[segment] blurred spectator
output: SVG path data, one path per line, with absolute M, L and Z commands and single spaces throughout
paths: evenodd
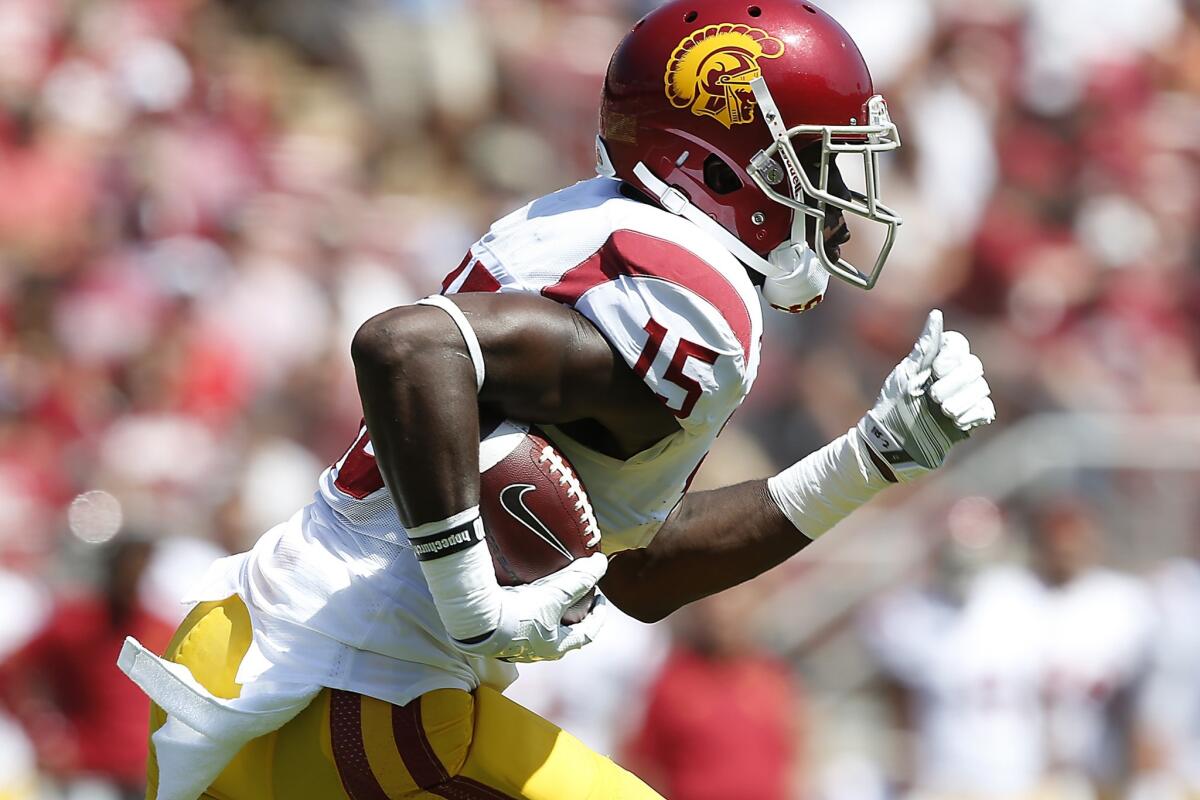
M 1148 591 L 1137 580 L 1098 565 L 1100 533 L 1081 497 L 1057 498 L 1034 511 L 1030 528 L 1034 562 L 1045 588 L 1045 601 L 1039 612 L 1049 766 L 1052 772 L 1085 777 L 1102 798 L 1116 797 L 1136 770 L 1139 740 L 1138 709 L 1149 666 L 1156 622 Z
M 214 561 L 229 554 L 226 550 L 210 541 L 191 537 L 166 537 L 155 542 L 152 553 L 138 581 L 138 602 L 140 607 L 173 627 L 182 622 L 190 608 L 183 601 L 189 587 L 201 578 Z
M 128 799 L 142 795 L 148 734 L 148 704 L 144 696 L 117 669 L 115 663 L 125 637 L 130 634 L 161 652 L 166 646 L 174 627 L 141 605 L 138 599 L 140 581 L 153 553 L 152 543 L 125 535 L 106 547 L 102 584 L 97 591 L 59 598 L 40 631 L 5 663 L 0 671 L 0 695 L 34 741 L 40 765 L 69 792 L 73 783 L 103 781 Z
M 1180 3 L 1176 0 L 1141 0 L 1137 3 L 1117 3 L 1098 6 L 1085 0 L 1033 0 L 1029 5 L 1025 34 L 1026 62 L 1023 78 L 1025 94 L 1031 105 L 1042 112 L 1059 113 L 1070 109 L 1080 101 L 1090 81 L 1107 66 L 1136 60 L 1142 53 L 1151 51 L 1168 41 L 1177 28 L 1180 18 Z
M 956 512 L 969 503 L 992 508 L 991 514 L 969 516 L 970 528 L 955 530 L 939 548 L 934 573 L 926 585 L 906 589 L 880 601 L 866 618 L 864 633 L 892 688 L 901 727 L 912 732 L 911 767 L 901 777 L 911 783 L 914 798 L 955 798 L 1059 799 L 1119 797 L 1145 766 L 1140 757 L 1144 741 L 1139 711 L 1156 624 L 1147 593 L 1138 580 L 1098 566 L 1099 534 L 1081 498 L 1062 496 L 1038 505 L 1030 517 L 1029 532 L 1034 570 L 994 562 L 1002 552 L 1001 524 L 994 506 L 980 499 L 958 501 Z
M 21 574 L 0 566 L 0 608 L 7 609 L 6 613 L 0 613 L 0 665 L 42 628 L 49 610 L 49 599 L 36 583 Z M 27 735 L 18 722 L 4 709 L 0 709 L 0 797 L 9 800 L 33 800 L 37 795 L 39 780 L 35 750 Z
M 34 800 L 38 797 L 39 777 L 37 761 L 33 746 L 25 733 L 18 723 L 6 714 L 0 714 L 0 796 L 8 800 Z
M 648 693 L 644 721 L 629 745 L 629 763 L 634 770 L 672 800 L 783 800 L 791 796 L 791 783 L 798 753 L 802 751 L 805 720 L 799 689 L 786 664 L 752 644 L 744 623 L 749 593 L 743 588 L 707 598 L 676 613 L 677 640 Z
M 1007 545 L 995 507 L 980 499 L 974 501 L 988 511 L 971 515 L 971 530 L 958 530 L 938 547 L 928 580 L 881 598 L 862 619 L 862 631 L 869 649 L 881 667 L 897 723 L 905 734 L 897 779 L 920 800 L 1033 800 L 1041 788 L 1047 765 L 1042 698 L 1043 665 L 1038 641 L 1044 600 L 1040 583 L 1028 569 L 1000 562 Z
M 1165 563 L 1151 575 L 1150 585 L 1160 624 L 1155 641 L 1153 668 L 1148 684 L 1144 709 L 1148 738 L 1147 766 L 1158 773 L 1158 782 L 1170 787 L 1174 794 L 1163 794 L 1162 798 L 1200 797 L 1200 648 L 1200 563 L 1195 548 L 1189 557 L 1181 556 Z

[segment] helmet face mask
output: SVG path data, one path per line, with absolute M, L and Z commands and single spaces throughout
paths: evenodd
M 764 79 L 760 77 L 751 84 L 774 142 L 753 157 L 747 171 L 762 193 L 775 202 L 816 219 L 819 226 L 825 219 L 828 206 L 885 225 L 887 229 L 884 242 L 869 272 L 862 270 L 842 257 L 833 258 L 819 242 L 813 247 L 823 267 L 833 275 L 859 288 L 869 289 L 874 286 L 893 245 L 897 229 L 902 223 L 901 217 L 881 200 L 879 154 L 897 149 L 901 143 L 896 126 L 890 119 L 885 101 L 878 95 L 871 96 L 864 109 L 868 124 L 838 126 L 801 124 L 787 129 Z M 830 190 L 830 176 L 836 169 L 835 160 L 838 155 L 851 153 L 862 157 L 866 193 L 849 192 L 849 199 Z M 816 170 L 807 169 L 798 154 L 797 143 L 803 148 L 820 146 Z M 785 185 L 784 172 L 792 188 L 790 195 L 778 190 Z M 810 172 L 816 171 L 815 181 Z
M 606 78 L 601 112 L 600 149 L 605 174 L 625 180 L 657 200 L 667 211 L 684 216 L 719 239 L 735 257 L 776 284 L 798 275 L 796 264 L 808 264 L 804 287 L 823 285 L 821 275 L 832 275 L 863 289 L 875 285 L 901 220 L 879 197 L 879 154 L 899 147 L 899 137 L 855 44 L 833 18 L 802 0 L 762 0 L 754 6 L 722 0 L 671 0 L 640 20 L 614 53 Z M 826 215 L 835 210 L 887 225 L 886 241 L 874 264 L 862 270 L 820 241 Z M 866 182 L 862 193 L 845 192 L 833 162 L 838 154 L 862 157 Z M 798 153 L 806 147 L 820 148 L 806 171 Z M 809 308 L 821 295 L 807 302 L 771 303 L 786 310 Z M 714 155 L 727 169 L 710 169 Z M 803 235 L 809 223 L 817 230 L 813 237 Z

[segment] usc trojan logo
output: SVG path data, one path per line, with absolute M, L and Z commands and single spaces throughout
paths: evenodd
M 750 86 L 751 81 L 761 76 L 759 58 L 775 59 L 782 55 L 784 50 L 783 42 L 762 30 L 745 25 L 728 23 L 705 27 L 682 41 L 673 52 L 665 72 L 666 95 L 675 108 L 689 108 L 697 116 L 711 116 L 727 128 L 753 121 L 755 102 Z

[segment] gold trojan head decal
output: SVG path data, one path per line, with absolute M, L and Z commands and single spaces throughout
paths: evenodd
M 692 114 L 712 116 L 727 128 L 754 120 L 755 103 L 749 82 L 761 75 L 759 58 L 775 59 L 783 54 L 784 43 L 759 29 L 740 24 L 723 24 L 709 26 L 695 32 L 676 47 L 667 65 L 665 83 L 667 97 L 675 108 L 690 108 Z

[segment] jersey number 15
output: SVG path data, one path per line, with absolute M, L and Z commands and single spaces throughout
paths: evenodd
M 720 354 L 701 344 L 680 338 L 670 362 L 663 375 L 663 379 L 676 385 L 686 393 L 680 409 L 671 408 L 666 397 L 660 394 L 659 398 L 677 418 L 684 419 L 689 417 L 702 393 L 702 387 L 696 379 L 683 373 L 683 368 L 689 357 L 710 365 L 715 363 Z M 668 330 L 651 317 L 643 328 L 648 334 L 648 339 L 634 367 L 634 372 L 640 377 L 644 379 L 661 348 Z

